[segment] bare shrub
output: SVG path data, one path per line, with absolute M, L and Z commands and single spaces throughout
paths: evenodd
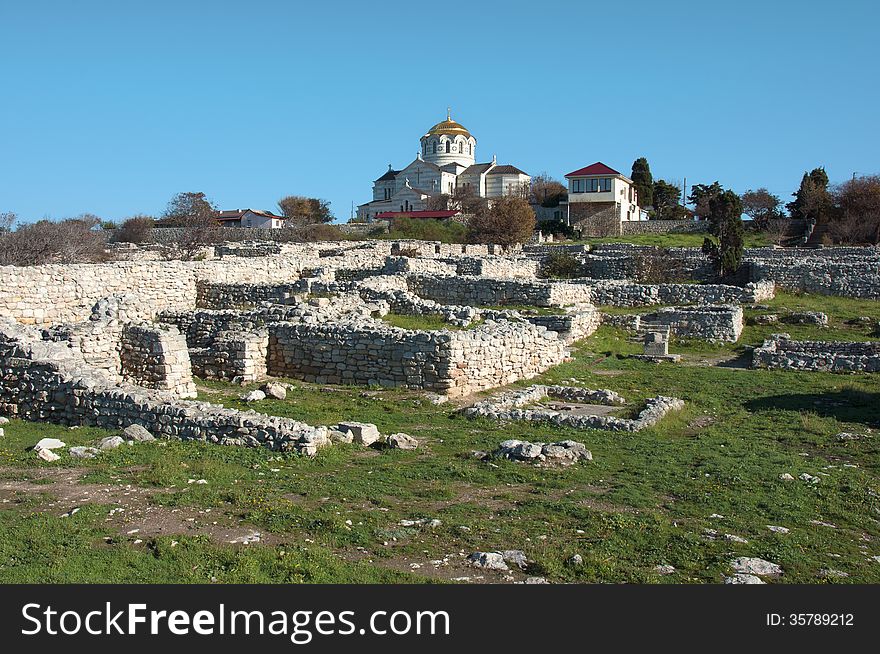
M 649 251 L 639 252 L 633 256 L 633 279 L 638 282 L 654 284 L 661 283 L 672 283 L 689 281 L 689 276 L 683 262 L 672 254 L 667 248 L 655 248 Z
M 124 221 L 118 231 L 115 238 L 117 242 L 138 244 L 152 242 L 151 236 L 155 221 L 152 217 L 144 215 L 137 215 L 129 218 Z
M 100 223 L 90 217 L 68 219 L 58 222 L 42 220 L 32 224 L 20 225 L 15 231 L 0 236 L 0 265 L 14 265 L 18 266 L 37 265 L 52 263 L 76 263 L 99 262 L 107 259 L 106 244 L 106 232 L 94 229 Z

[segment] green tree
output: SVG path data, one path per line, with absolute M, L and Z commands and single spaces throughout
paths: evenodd
M 493 243 L 507 247 L 514 244 L 526 242 L 533 234 L 536 224 L 535 212 L 524 198 L 512 196 L 504 196 L 493 201 L 490 207 L 482 209 L 472 216 L 468 224 L 468 238 L 470 242 L 481 243 Z
M 823 167 L 813 169 L 810 173 L 804 173 L 799 189 L 793 194 L 794 200 L 786 205 L 792 218 L 807 220 L 816 223 L 823 223 L 828 221 L 833 205 L 833 200 L 828 189 L 829 179 Z
M 688 214 L 687 209 L 680 204 L 681 198 L 681 189 L 676 185 L 669 183 L 661 179 L 654 182 L 653 187 L 653 196 L 654 218 L 664 220 L 674 220 L 686 218 Z
M 743 212 L 752 219 L 754 227 L 759 230 L 763 230 L 767 228 L 770 220 L 783 217 L 780 208 L 782 202 L 780 198 L 762 187 L 755 190 L 747 190 L 742 196 Z
M 703 250 L 712 260 L 719 274 L 723 276 L 730 276 L 737 272 L 741 266 L 743 253 L 743 236 L 744 230 L 742 221 L 743 205 L 739 196 L 731 190 L 723 190 L 705 200 L 707 210 L 706 218 L 709 222 L 709 232 L 711 236 L 704 239 Z
M 696 184 L 691 188 L 691 193 L 688 197 L 688 202 L 694 206 L 694 212 L 698 219 L 703 220 L 707 220 L 710 212 L 709 204 L 711 199 L 723 192 L 723 187 L 716 181 L 709 185 L 701 184 Z
M 637 191 L 638 195 L 639 206 L 644 207 L 653 206 L 653 179 L 647 159 L 642 157 L 634 162 L 632 166 L 631 178 Z
M 330 203 L 324 200 L 302 196 L 286 196 L 278 201 L 278 206 L 283 216 L 289 219 L 290 227 L 298 226 L 329 223 L 333 221 L 334 217 L 330 209 Z

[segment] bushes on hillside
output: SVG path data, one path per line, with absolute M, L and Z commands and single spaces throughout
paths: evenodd
M 90 218 L 74 218 L 57 222 L 42 220 L 32 224 L 21 225 L 14 231 L 0 235 L 0 265 L 12 265 L 21 266 L 54 263 L 76 263 L 99 262 L 107 259 L 106 246 L 106 232 L 96 229 L 98 222 Z
M 152 230 L 154 226 L 154 219 L 148 216 L 142 215 L 137 215 L 125 220 L 120 227 L 114 237 L 117 242 L 138 244 L 151 242 Z
M 494 200 L 491 207 L 481 210 L 472 216 L 468 224 L 468 241 L 475 243 L 494 243 L 505 247 L 526 242 L 532 237 L 536 224 L 535 213 L 526 200 L 513 196 L 506 196 Z

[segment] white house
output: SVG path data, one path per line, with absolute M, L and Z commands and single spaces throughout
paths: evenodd
M 600 162 L 598 162 L 569 173 L 565 177 L 568 182 L 568 223 L 586 234 L 602 236 L 620 233 L 620 222 L 647 220 L 647 214 L 639 208 L 638 192 L 633 181 L 621 173 Z
M 237 210 L 221 211 L 217 218 L 222 227 L 230 227 L 251 228 L 274 229 L 284 228 L 286 219 L 285 217 L 276 215 L 269 212 L 250 209 L 239 209 Z
M 415 216 L 427 210 L 427 203 L 431 197 L 442 194 L 451 195 L 458 189 L 470 189 L 476 197 L 492 198 L 520 194 L 527 190 L 531 179 L 529 175 L 514 166 L 498 164 L 494 156 L 490 163 L 476 163 L 476 140 L 466 128 L 452 119 L 448 112 L 447 119 L 433 126 L 420 140 L 420 148 L 415 160 L 402 169 L 396 170 L 391 167 L 373 184 L 373 200 L 359 206 L 357 214 L 360 221 L 369 222 L 382 212 L 406 213 Z

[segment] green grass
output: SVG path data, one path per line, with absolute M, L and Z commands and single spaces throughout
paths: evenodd
M 572 359 L 517 387 L 539 382 L 614 389 L 635 405 L 658 393 L 683 398 L 687 406 L 652 428 L 633 434 L 575 430 L 540 424 L 505 424 L 464 418 L 450 405 L 433 406 L 414 391 L 319 386 L 295 382 L 285 401 L 241 402 L 242 387 L 204 382 L 200 398 L 325 425 L 349 418 L 375 423 L 384 434 L 402 430 L 421 440 L 417 451 L 382 451 L 337 444 L 312 459 L 261 450 L 185 442 L 124 447 L 91 461 L 45 464 L 24 450 L 41 436 L 59 436 L 70 445 L 87 442 L 109 432 L 12 421 L 0 446 L 0 468 L 5 479 L 36 478 L 41 470 L 74 465 L 86 469 L 86 482 L 147 488 L 155 510 L 209 509 L 272 535 L 277 543 L 236 548 L 193 535 L 176 537 L 177 548 L 164 536 L 139 545 L 104 521 L 107 508 L 85 503 L 77 515 L 60 519 L 63 507 L 48 507 L 52 483 L 3 505 L 0 511 L 0 581 L 177 581 L 372 582 L 421 579 L 427 561 L 458 553 L 501 548 L 523 549 L 535 563 L 530 571 L 558 582 L 661 583 L 720 582 L 734 556 L 758 556 L 781 564 L 786 572 L 779 583 L 880 583 L 880 564 L 869 558 L 880 554 L 880 438 L 840 442 L 834 437 L 840 430 L 871 435 L 880 427 L 880 379 L 875 375 L 748 370 L 708 364 L 709 359 L 734 358 L 781 326 L 748 326 L 737 345 L 674 342 L 670 351 L 685 354 L 685 364 L 649 364 L 623 356 L 641 350 L 621 331 L 605 328 L 575 346 Z M 488 464 L 470 456 L 473 450 L 490 450 L 509 437 L 538 441 L 572 439 L 586 443 L 595 460 L 565 469 L 540 468 L 504 461 Z M 869 339 L 869 328 L 845 324 L 846 319 L 866 315 L 880 319 L 880 303 L 839 298 L 781 295 L 769 303 L 771 310 L 822 309 L 833 317 L 830 328 L 785 326 L 797 338 Z M 398 526 L 400 519 L 439 518 L 443 525 L 430 531 Z M 706 539 L 704 529 L 745 537 L 748 543 Z M 779 480 L 782 473 L 819 475 L 820 484 Z M 848 572 L 849 578 L 831 581 L 819 574 L 825 567 Z M 672 563 L 677 573 L 658 577 L 653 567 Z M 575 552 L 585 559 L 577 569 L 565 563 Z M 789 534 L 771 533 L 766 525 L 787 526 Z M 189 478 L 206 478 L 206 485 L 187 485 Z M 404 559 L 423 564 L 411 573 Z M 831 522 L 836 528 L 816 526 L 811 521 Z
M 382 320 L 392 326 L 410 330 L 423 330 L 427 331 L 472 329 L 478 326 L 481 321 L 477 320 L 471 323 L 466 327 L 461 327 L 448 322 L 438 315 L 409 315 L 403 314 L 389 313 L 381 317 Z
M 620 243 L 662 247 L 701 247 L 706 234 L 702 233 L 668 233 L 666 234 L 645 234 L 616 237 L 592 238 L 577 242 L 594 245 Z M 745 232 L 744 237 L 744 247 L 757 247 L 766 246 L 771 244 L 765 234 L 752 232 Z

